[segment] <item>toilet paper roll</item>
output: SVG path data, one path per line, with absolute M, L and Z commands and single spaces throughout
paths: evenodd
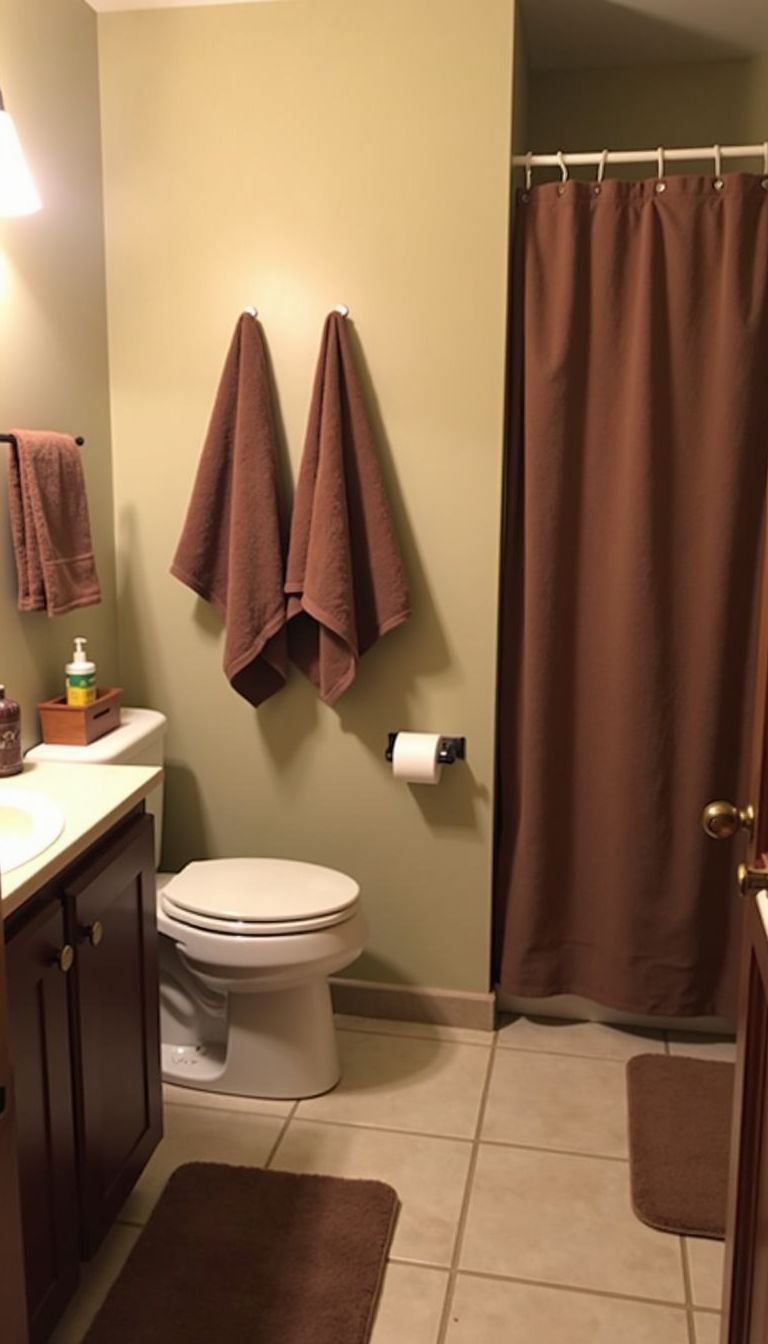
M 438 754 L 443 735 L 427 733 L 399 732 L 394 743 L 392 764 L 394 777 L 411 783 L 437 784 L 441 778 L 442 767 L 438 762 Z

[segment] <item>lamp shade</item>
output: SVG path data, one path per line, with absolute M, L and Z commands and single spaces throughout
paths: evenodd
M 41 208 L 41 201 L 30 174 L 12 118 L 5 109 L 0 91 L 0 216 L 18 216 L 33 213 Z

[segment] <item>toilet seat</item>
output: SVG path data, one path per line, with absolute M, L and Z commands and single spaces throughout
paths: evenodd
M 160 895 L 160 906 L 168 917 L 192 928 L 242 938 L 307 933 L 331 927 L 349 919 L 359 903 L 359 885 L 346 875 L 317 865 L 288 860 L 250 859 L 210 860 L 191 863 L 163 889 Z

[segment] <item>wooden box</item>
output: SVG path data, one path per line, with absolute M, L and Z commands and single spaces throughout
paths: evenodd
M 80 746 L 86 746 L 119 726 L 121 721 L 120 706 L 123 692 L 121 688 L 97 688 L 96 699 L 92 704 L 84 706 L 68 706 L 64 695 L 38 705 L 42 735 L 44 743 Z

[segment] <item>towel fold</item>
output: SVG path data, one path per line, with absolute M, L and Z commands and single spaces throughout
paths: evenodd
M 219 611 L 226 625 L 223 668 L 234 690 L 256 707 L 284 685 L 287 675 L 282 532 L 280 518 L 276 436 L 265 347 L 260 325 L 251 315 L 241 315 L 224 366 L 185 521 L 170 572 Z
M 321 699 L 331 706 L 354 681 L 359 658 L 383 635 L 404 622 L 411 613 L 408 589 L 360 381 L 345 320 L 340 314 L 331 313 L 325 323 L 293 513 L 285 589 L 288 596 L 288 640 L 290 657 L 318 689 Z
M 101 602 L 101 594 L 92 546 L 85 482 L 78 448 L 71 436 L 45 431 L 13 430 L 8 460 L 8 494 L 12 536 L 18 580 L 18 610 L 25 612 L 46 610 L 50 617 Z

